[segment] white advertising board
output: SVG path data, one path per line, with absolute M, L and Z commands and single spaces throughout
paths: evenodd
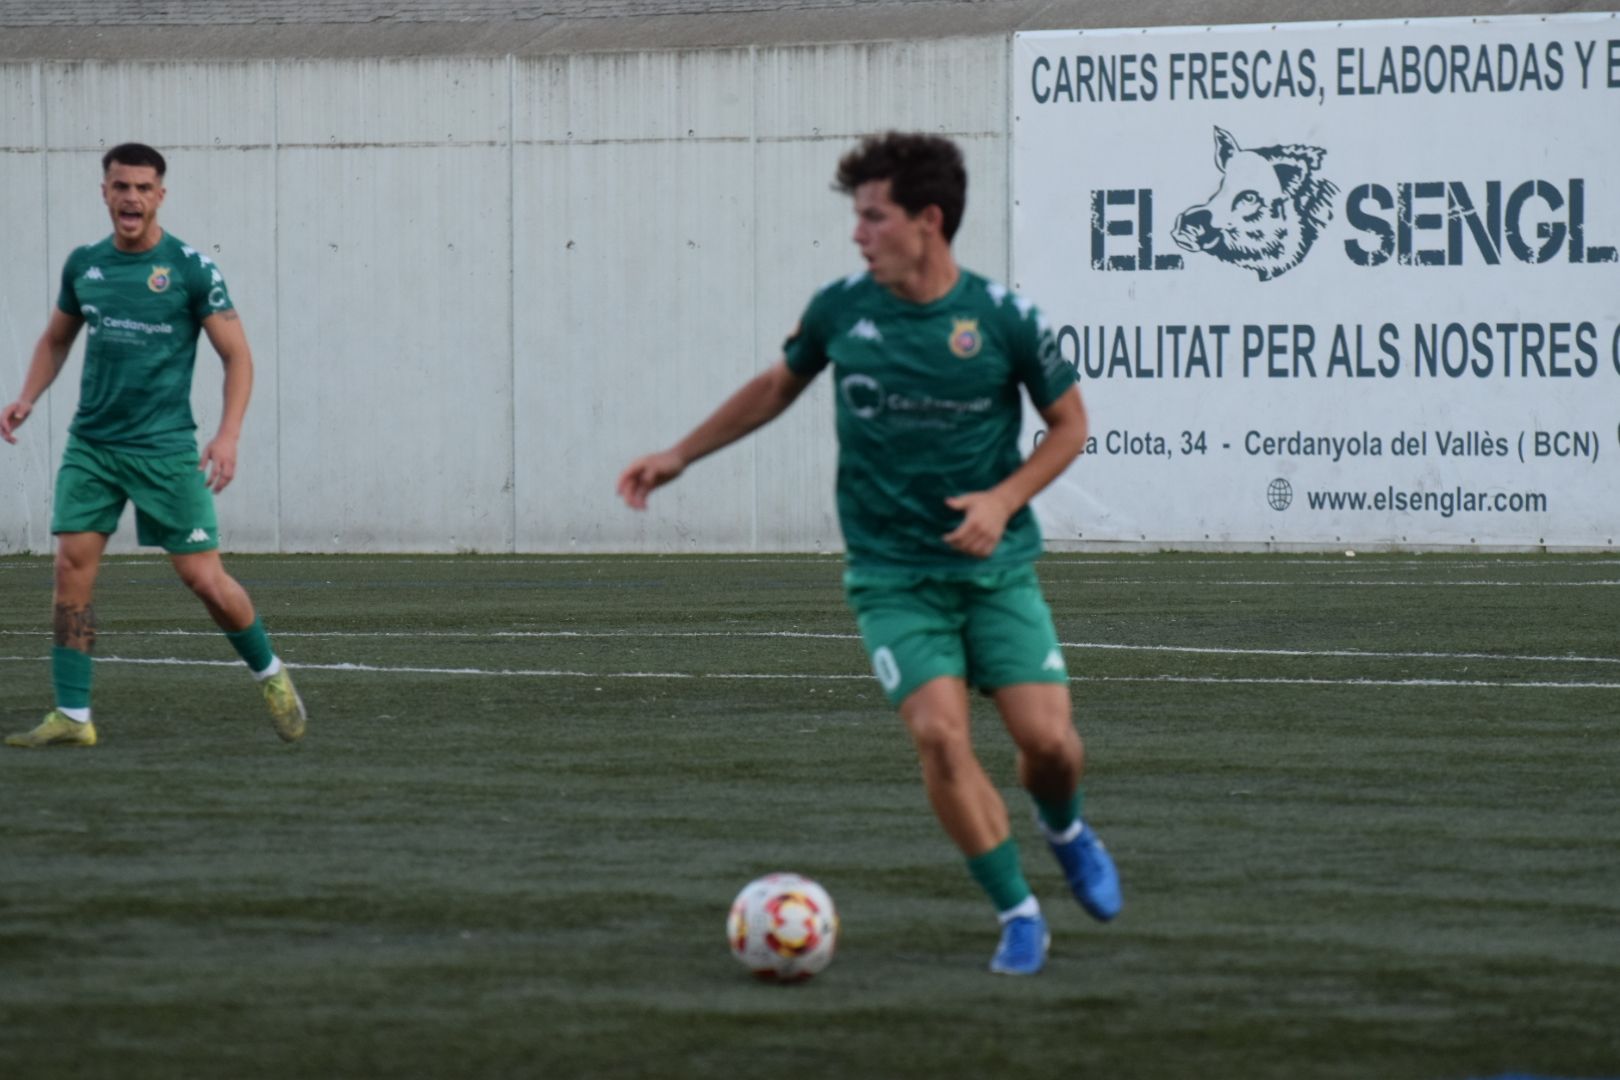
M 1040 305 L 1079 376 L 1091 415 L 1092 441 L 1083 457 L 1036 503 L 1049 539 L 1109 542 L 1613 547 L 1620 535 L 1620 20 L 1610 14 L 1018 34 L 1012 63 L 1012 260 L 1014 288 Z

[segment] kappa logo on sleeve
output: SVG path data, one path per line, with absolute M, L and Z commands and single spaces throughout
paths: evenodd
M 860 318 L 849 330 L 847 336 L 858 339 L 879 343 L 883 341 L 882 334 L 874 322 L 869 318 Z

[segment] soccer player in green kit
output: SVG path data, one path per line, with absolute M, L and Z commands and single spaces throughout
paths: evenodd
M 141 143 L 116 146 L 104 155 L 102 193 L 114 227 L 110 237 L 74 250 L 64 266 L 57 306 L 35 348 L 20 397 L 0 411 L 0 436 L 9 443 L 64 365 L 81 327 L 88 331 L 80 398 L 57 478 L 52 525 L 55 536 L 52 674 L 57 704 L 33 730 L 5 738 L 16 747 L 94 746 L 99 738 L 91 717 L 92 654 L 97 630 L 92 597 L 100 561 L 127 500 L 135 503 L 139 543 L 165 548 L 182 581 L 197 596 L 259 681 L 276 733 L 289 743 L 304 736 L 307 715 L 286 668 L 275 654 L 247 593 L 222 565 L 213 497 L 230 483 L 236 471 L 238 441 L 252 385 L 252 356 L 222 275 L 211 259 L 164 231 L 157 222 L 167 164 L 159 152 Z M 205 332 L 224 365 L 224 405 L 219 431 L 198 456 L 190 396 L 198 333 Z
M 1006 806 L 972 750 L 968 688 L 989 694 L 1017 748 L 1019 780 L 1034 800 L 1038 824 L 1079 903 L 1098 921 L 1114 918 L 1123 902 L 1112 858 L 1081 817 L 1082 744 L 1074 726 L 1067 674 L 1056 632 L 1032 565 L 1042 548 L 1038 526 L 1027 504 L 1078 456 L 1087 435 L 1087 419 L 1073 369 L 1060 359 L 1052 331 L 1032 304 L 957 264 L 950 246 L 965 207 L 966 174 L 958 147 L 940 136 L 891 133 L 866 139 L 840 160 L 836 187 L 854 198 L 856 242 L 868 268 L 822 287 L 785 344 L 783 359 L 746 384 L 676 445 L 633 461 L 618 478 L 618 493 L 632 508 L 645 509 L 650 492 L 680 475 L 688 465 L 757 429 L 786 410 L 825 366 L 834 370 L 838 441 L 837 503 L 847 552 L 845 586 L 876 676 L 913 737 L 931 806 L 999 913 L 1002 931 L 989 968 L 1000 974 L 1034 974 L 1043 967 L 1049 944 L 1048 926 L 1024 877 Z M 1047 433 L 1026 460 L 1018 453 L 1022 386 L 1047 424 Z

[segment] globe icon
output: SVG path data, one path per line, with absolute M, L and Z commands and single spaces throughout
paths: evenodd
M 1289 481 L 1283 478 L 1276 478 L 1269 483 L 1267 490 L 1267 500 L 1272 509 L 1279 511 L 1286 510 L 1291 504 L 1293 496 L 1293 490 Z

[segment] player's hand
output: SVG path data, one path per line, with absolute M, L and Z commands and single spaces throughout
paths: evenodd
M 674 451 L 667 450 L 642 456 L 631 463 L 621 474 L 617 483 L 617 492 L 627 505 L 634 509 L 645 510 L 650 492 L 675 479 L 684 471 L 685 463 Z
M 206 484 L 214 494 L 219 494 L 234 479 L 237 463 L 238 440 L 225 436 L 216 436 L 204 449 L 199 464 L 199 470 L 207 470 Z
M 19 399 L 5 407 L 0 413 L 0 438 L 14 445 L 17 441 L 14 432 L 28 418 L 32 410 L 32 405 Z
M 945 501 L 949 507 L 963 512 L 965 519 L 954 529 L 942 538 L 954 549 L 978 558 L 985 558 L 992 554 L 1000 541 L 1013 511 L 994 492 L 982 491 L 949 497 Z

